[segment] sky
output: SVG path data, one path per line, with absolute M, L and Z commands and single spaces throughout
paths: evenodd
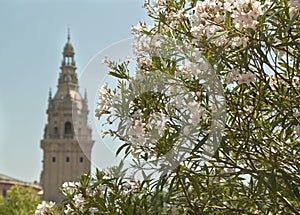
M 99 64 L 102 57 L 110 54 L 114 57 L 120 58 L 130 52 L 131 34 L 130 29 L 132 25 L 136 25 L 139 21 L 149 21 L 145 11 L 142 7 L 143 0 L 0 0 L 0 142 L 0 173 L 4 174 L 17 179 L 30 182 L 39 181 L 42 167 L 43 152 L 40 148 L 40 141 L 43 137 L 44 128 L 47 121 L 46 108 L 47 110 L 49 88 L 55 93 L 59 74 L 63 48 L 67 40 L 67 30 L 69 25 L 71 30 L 71 42 L 75 49 L 75 57 L 81 90 L 87 87 L 89 98 L 90 120 L 95 142 L 95 149 L 93 153 L 93 168 L 103 168 L 117 162 L 113 158 L 113 150 L 109 147 L 104 147 L 99 137 L 99 127 L 94 127 L 94 106 L 97 89 L 107 78 L 107 69 Z

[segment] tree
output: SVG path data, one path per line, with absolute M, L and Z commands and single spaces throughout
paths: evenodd
M 14 185 L 8 190 L 6 199 L 0 199 L 0 214 L 3 215 L 23 215 L 34 214 L 34 212 L 37 206 L 40 201 L 40 197 L 37 195 L 36 191 L 33 190 L 33 188 Z
M 124 152 L 124 157 L 132 156 L 134 173 L 140 173 L 144 178 L 140 181 L 127 175 L 122 166 L 106 171 L 98 171 L 95 177 L 86 174 L 78 183 L 65 184 L 63 191 L 66 196 L 66 214 L 300 214 L 300 177 L 299 173 L 300 119 L 300 70 L 300 37 L 299 0 L 290 0 L 260 1 L 254 0 L 238 1 L 207 0 L 203 1 L 189 0 L 152 0 L 143 4 L 154 23 L 153 27 L 141 22 L 132 28 L 136 42 L 133 46 L 136 56 L 136 70 L 134 76 L 129 70 L 129 61 L 118 63 L 105 59 L 111 70 L 110 74 L 118 79 L 117 89 L 111 89 L 106 84 L 100 91 L 99 105 L 95 113 L 100 118 L 106 117 L 108 129 L 102 133 L 120 139 L 123 143 L 116 153 Z

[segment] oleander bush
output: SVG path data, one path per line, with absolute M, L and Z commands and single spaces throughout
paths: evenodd
M 118 139 L 122 143 L 116 153 L 124 158 L 133 159 L 133 164 L 129 167 L 123 165 L 97 172 L 95 176 L 85 174 L 79 182 L 68 182 L 63 185 L 62 191 L 66 196 L 63 209 L 66 214 L 241 214 L 300 214 L 300 152 L 300 81 L 300 27 L 300 0 L 276 0 L 272 1 L 244 0 L 149 0 L 144 3 L 145 10 L 154 22 L 150 26 L 142 22 L 131 28 L 135 41 L 133 45 L 134 57 L 123 62 L 117 62 L 104 59 L 109 68 L 109 74 L 115 78 L 118 84 L 116 88 L 112 88 L 106 83 L 99 92 L 99 104 L 96 110 L 96 116 L 108 122 L 103 126 L 103 134 Z M 135 63 L 135 70 L 131 72 L 131 63 Z

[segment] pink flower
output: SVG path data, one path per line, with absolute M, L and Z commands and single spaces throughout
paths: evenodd
M 239 72 L 237 70 L 233 70 L 233 71 L 227 74 L 226 78 L 226 82 L 227 84 L 231 84 L 235 82 L 237 77 L 239 76 Z
M 247 74 L 243 74 L 238 77 L 238 83 L 241 84 L 248 84 L 254 81 L 255 77 L 255 75 L 250 72 L 245 73 Z
M 231 43 L 232 47 L 239 47 L 241 46 L 246 47 L 247 43 L 249 39 L 250 38 L 244 37 L 234 37 L 233 39 L 232 37 Z
M 194 101 L 193 102 L 189 102 L 187 105 L 187 107 L 190 112 L 190 116 L 189 123 L 194 124 L 198 124 L 200 122 L 202 115 L 203 117 L 204 112 L 201 107 L 199 102 Z
M 237 78 L 231 74 L 228 74 L 226 78 L 226 83 L 229 84 L 233 84 L 235 82 L 235 78 Z
M 227 35 L 222 35 L 218 37 L 217 37 L 214 42 L 216 46 L 218 46 L 219 47 L 224 45 L 228 42 Z
M 129 135 L 136 135 L 134 136 L 144 135 L 145 133 L 145 123 L 141 122 L 143 121 L 135 120 L 130 128 L 128 132 Z

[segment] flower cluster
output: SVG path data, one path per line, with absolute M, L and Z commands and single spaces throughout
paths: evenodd
M 62 193 L 66 196 L 72 199 L 72 203 L 70 203 L 66 204 L 64 212 L 67 215 L 71 214 L 74 212 L 80 211 L 82 213 L 89 211 L 91 215 L 99 212 L 99 209 L 95 207 L 87 207 L 88 202 L 89 204 L 90 198 L 93 198 L 98 195 L 103 197 L 103 190 L 105 189 L 99 189 L 100 185 L 99 187 L 95 187 L 94 182 L 96 181 L 92 180 L 87 184 L 88 185 L 83 187 L 83 185 L 79 182 L 65 182 L 62 186 Z M 84 194 L 83 194 L 82 190 L 85 190 Z
M 133 52 L 136 56 L 141 56 L 146 52 L 151 52 L 149 51 L 153 48 L 150 46 L 156 43 L 152 43 L 152 38 L 150 35 L 146 34 L 143 33 L 148 30 L 146 24 L 141 22 L 139 22 L 138 25 L 134 26 L 131 27 L 131 31 L 134 35 L 135 42 L 132 44 L 132 48 Z
M 153 0 L 153 1 L 152 5 L 155 12 L 158 12 L 165 8 L 166 4 L 166 1 L 164 0 Z
M 247 28 L 255 29 L 258 22 L 257 20 L 260 15 L 262 15 L 262 6 L 261 2 L 253 0 L 243 0 L 238 1 L 226 2 L 225 10 L 229 12 L 232 12 L 233 23 L 235 27 L 237 30 L 241 30 Z
M 127 148 L 136 159 L 143 158 L 146 160 L 154 160 L 163 155 L 176 146 L 179 152 L 187 138 L 196 144 L 201 138 L 196 131 L 199 124 L 204 123 L 209 131 L 210 120 L 203 116 L 206 111 L 205 108 L 212 104 L 208 101 L 206 105 L 203 98 L 209 96 L 209 91 L 203 94 L 199 89 L 204 87 L 206 91 L 216 86 L 216 79 L 211 67 L 198 48 L 190 50 L 185 48 L 187 44 L 172 39 L 157 32 L 152 37 L 144 22 L 140 22 L 137 26 L 132 26 L 132 31 L 135 36 L 135 41 L 133 48 L 137 57 L 137 65 L 135 73 L 135 77 L 126 76 L 126 85 L 123 81 L 118 83 L 118 87 L 112 91 L 106 84 L 100 89 L 98 107 L 96 111 L 98 116 L 105 114 L 109 115 L 107 121 L 112 122 L 116 119 L 118 124 L 115 130 L 109 129 L 103 132 L 103 137 L 107 134 L 118 137 L 126 141 L 130 148 Z M 172 67 L 173 75 L 164 74 L 162 72 L 168 64 Z M 186 83 L 190 81 L 194 83 L 196 89 L 190 90 Z M 115 66 L 115 70 L 116 78 L 120 76 L 121 71 Z M 171 60 L 168 56 L 174 56 L 178 56 Z M 173 136 L 179 135 L 175 142 Z M 158 106 L 162 109 L 160 111 L 156 110 Z M 152 27 L 151 31 L 155 32 Z M 169 67 L 166 71 L 170 71 Z M 117 94 L 121 96 L 114 96 Z
M 135 114 L 135 117 L 128 122 L 129 128 L 128 126 L 126 135 L 131 143 L 132 145 L 132 154 L 135 158 L 139 158 L 142 153 L 147 153 L 149 158 L 150 158 L 156 154 L 156 146 L 155 148 L 157 142 L 162 136 L 165 131 L 166 127 L 166 123 L 169 121 L 168 116 L 163 113 L 158 112 L 150 114 L 147 123 L 144 123 L 145 117 L 139 110 L 138 114 Z
M 228 26 L 232 26 L 238 31 L 242 31 L 246 29 L 255 29 L 258 23 L 258 18 L 262 13 L 262 6 L 260 2 L 255 0 L 249 0 L 227 1 L 223 2 L 215 0 L 207 0 L 203 1 L 199 1 L 193 9 L 194 13 L 190 16 L 191 22 L 191 32 L 194 37 L 200 40 L 211 39 L 213 43 L 217 46 L 221 46 L 229 42 L 229 37 L 227 31 Z M 234 36 L 232 39 L 231 44 L 233 47 L 240 46 L 245 46 L 249 38 L 242 36 Z
M 200 123 L 201 117 L 203 116 L 204 112 L 199 103 L 195 101 L 194 101 L 187 103 L 187 107 L 190 113 L 190 119 L 188 120 L 190 124 L 196 125 Z
M 118 96 L 109 88 L 107 83 L 103 85 L 99 91 L 99 96 L 98 105 L 96 110 L 96 114 L 99 118 L 102 114 L 104 114 L 110 113 L 110 111 L 113 106 L 115 101 L 118 101 Z
M 236 82 L 240 85 L 243 84 L 249 84 L 255 80 L 255 75 L 252 73 L 248 71 L 248 72 L 240 74 L 237 70 L 233 70 L 233 71 L 227 74 L 226 81 L 227 84 L 232 84 Z
M 101 212 L 106 212 L 106 207 L 110 207 L 113 203 L 117 208 L 118 200 L 111 202 L 109 200 L 110 197 L 115 196 L 112 198 L 119 198 L 123 195 L 125 196 L 135 192 L 138 192 L 141 186 L 139 181 L 134 179 L 134 177 L 124 178 L 116 171 L 117 167 L 113 167 L 115 168 L 110 168 L 103 171 L 97 171 L 96 178 L 89 175 L 83 175 L 80 180 L 80 182 L 65 182 L 62 186 L 62 192 L 66 197 L 70 201 L 67 201 L 64 207 L 64 214 L 68 215 L 77 214 L 91 214 L 89 215 L 98 214 Z M 100 205 L 96 202 L 100 199 L 102 199 L 104 205 Z M 116 190 L 117 186 L 119 188 Z
M 179 76 L 183 76 L 184 78 L 191 79 L 195 79 L 197 80 L 202 77 L 200 76 L 203 75 L 208 69 L 207 64 L 203 63 L 196 63 L 189 61 L 185 62 L 183 62 L 183 64 L 179 66 L 178 67 L 177 72 L 176 70 L 176 75 Z
M 98 208 L 92 207 L 87 206 L 87 205 L 92 197 L 96 196 L 98 194 L 99 196 L 99 190 L 96 189 L 92 190 L 93 187 L 94 189 L 93 183 L 91 182 L 86 186 L 83 187 L 81 183 L 79 182 L 65 182 L 62 186 L 62 192 L 64 195 L 72 200 L 72 202 L 65 205 L 64 213 L 67 215 L 70 215 L 78 212 L 82 213 L 91 212 L 88 214 L 94 214 L 97 212 L 99 212 Z M 85 190 L 84 194 L 83 195 L 83 190 Z
M 130 78 L 129 83 L 125 88 L 120 86 L 118 92 L 122 97 L 122 104 L 115 106 L 108 106 L 114 114 L 109 114 L 109 118 L 118 118 L 117 130 L 110 130 L 103 133 L 104 135 L 108 134 L 115 135 L 129 143 L 131 150 L 131 154 L 136 158 L 144 157 L 147 159 L 156 159 L 161 153 L 160 148 L 165 148 L 164 154 L 175 144 L 179 145 L 185 140 L 179 136 L 177 144 L 171 136 L 172 135 L 183 133 L 186 136 L 191 133 L 193 127 L 198 127 L 202 120 L 205 110 L 200 91 L 194 92 L 189 92 L 188 88 L 183 85 L 180 80 L 181 77 L 190 78 L 197 82 L 204 81 L 199 74 L 208 73 L 208 66 L 203 62 L 200 64 L 187 64 L 184 68 L 180 65 L 176 71 L 179 80 L 172 79 L 168 76 L 159 78 L 152 73 L 142 74 L 138 74 L 138 78 Z M 156 110 L 158 105 L 162 107 L 161 111 Z M 165 142 L 172 141 L 173 143 L 168 146 Z M 110 100 L 110 103 L 116 103 L 120 101 Z M 202 65 L 199 69 L 192 65 Z M 100 101 L 102 101 L 104 96 L 100 94 Z M 103 113 L 103 109 L 97 111 Z M 105 96 L 106 99 L 112 96 Z M 122 117 L 117 114 L 122 113 Z M 189 70 L 193 70 L 194 68 L 195 72 Z M 190 76 L 187 74 L 193 74 Z
M 63 189 L 64 193 L 68 193 L 72 195 L 74 194 L 79 187 L 81 187 L 81 184 L 78 182 L 64 182 L 62 185 L 62 191 Z
M 51 200 L 48 204 L 46 201 L 42 201 L 42 203 L 38 205 L 36 211 L 35 210 L 35 215 L 43 215 L 50 214 L 54 211 L 52 210 L 55 210 L 55 202 L 51 202 Z

